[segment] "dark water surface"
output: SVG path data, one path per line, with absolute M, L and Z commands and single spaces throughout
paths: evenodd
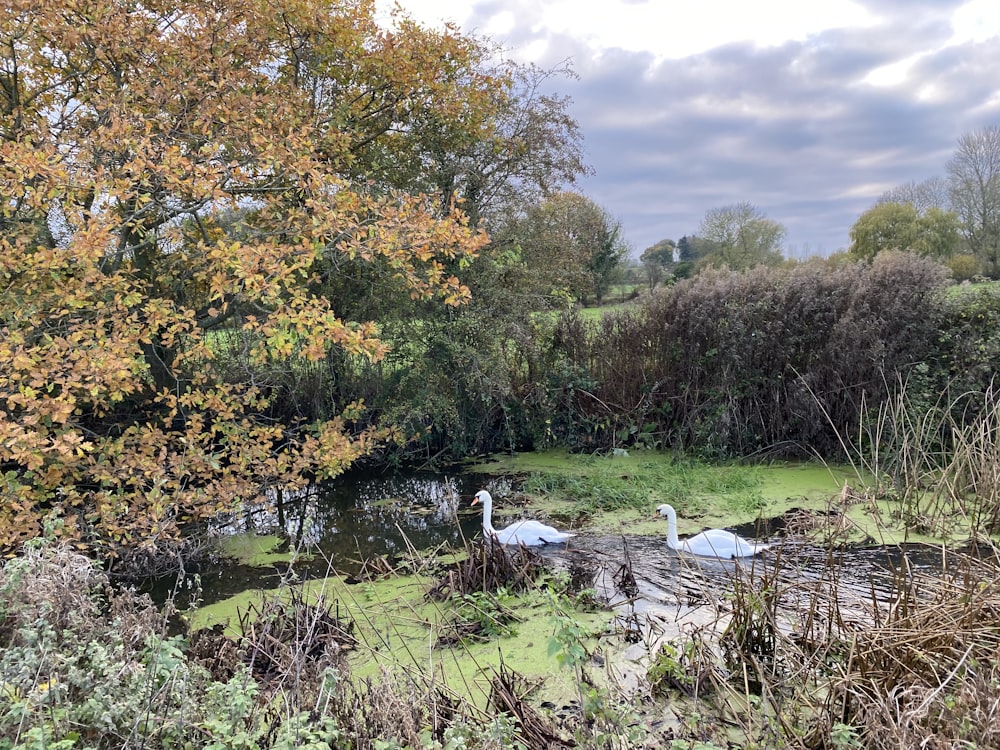
M 482 535 L 481 509 L 470 505 L 476 490 L 486 487 L 499 499 L 510 495 L 510 480 L 468 473 L 451 476 L 428 474 L 347 475 L 330 484 L 292 495 L 274 497 L 271 506 L 233 519 L 220 533 L 278 533 L 288 538 L 287 544 L 311 553 L 311 559 L 297 561 L 293 569 L 299 578 L 320 578 L 331 573 L 357 575 L 366 561 L 381 557 L 394 566 L 412 551 L 447 551 Z M 939 549 L 922 546 L 829 550 L 780 536 L 780 529 L 769 540 L 775 545 L 761 557 L 739 561 L 724 561 L 680 555 L 667 547 L 664 535 L 623 537 L 580 534 L 567 544 L 538 550 L 556 567 L 568 571 L 575 580 L 611 599 L 622 596 L 615 591 L 614 577 L 627 567 L 638 586 L 637 601 L 693 606 L 718 597 L 731 587 L 735 575 L 765 577 L 809 591 L 810 584 L 834 588 L 850 598 L 887 603 L 899 588 L 899 576 L 944 569 L 948 562 Z M 200 576 L 201 601 L 207 605 L 246 590 L 274 588 L 288 571 L 288 564 L 259 567 L 224 564 L 193 571 L 185 578 L 158 581 L 152 593 L 160 600 L 175 592 L 180 606 L 195 589 L 193 572 Z M 735 530 L 746 537 L 755 536 L 752 527 Z M 509 504 L 501 503 L 501 512 L 516 512 Z
M 345 475 L 328 484 L 311 486 L 306 491 L 288 494 L 276 493 L 267 508 L 253 509 L 218 529 L 220 534 L 276 534 L 288 538 L 280 550 L 295 548 L 308 553 L 308 559 L 299 558 L 293 568 L 300 578 L 318 578 L 333 572 L 349 576 L 359 573 L 364 562 L 380 556 L 393 565 L 413 550 L 424 551 L 457 547 L 482 532 L 482 517 L 479 507 L 470 507 L 475 492 L 484 487 L 501 494 L 509 491 L 509 482 L 474 473 L 451 476 L 418 473 L 374 475 L 361 473 Z M 162 600 L 174 592 L 183 601 L 194 588 L 194 573 L 200 577 L 202 603 L 209 604 L 249 589 L 273 589 L 287 572 L 288 564 L 258 567 L 227 563 L 187 571 L 187 577 L 158 581 L 151 587 L 154 598 Z

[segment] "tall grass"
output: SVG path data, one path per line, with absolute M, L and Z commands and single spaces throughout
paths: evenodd
M 902 384 L 864 420 L 856 441 L 850 443 L 854 460 L 873 480 L 875 494 L 896 500 L 903 522 L 916 530 L 948 539 L 954 527 L 968 528 L 975 534 L 987 535 L 1000 529 L 1000 393 L 994 381 L 982 392 L 964 392 L 952 397 L 946 390 L 933 404 L 914 396 L 913 390 Z
M 866 596 L 863 591 L 842 585 L 844 560 L 830 554 L 821 569 L 805 577 L 799 573 L 795 556 L 780 554 L 735 570 L 727 598 L 716 603 L 716 623 L 692 630 L 657 652 L 648 673 L 654 695 L 681 693 L 698 699 L 680 734 L 693 739 L 709 737 L 718 746 L 890 750 L 1000 746 L 1000 661 L 1000 586 L 994 574 L 997 562 L 953 554 L 944 573 L 912 570 L 903 562 L 888 590 Z

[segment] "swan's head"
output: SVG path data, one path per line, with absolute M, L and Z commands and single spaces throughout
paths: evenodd
M 668 516 L 674 513 L 673 507 L 667 504 L 660 504 L 656 509 L 657 513 L 662 516 Z
M 475 505 L 481 503 L 485 504 L 488 503 L 492 503 L 492 498 L 489 492 L 485 490 L 480 490 L 475 495 L 471 505 Z

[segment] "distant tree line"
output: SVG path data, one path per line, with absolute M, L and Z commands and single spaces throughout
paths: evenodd
M 946 165 L 947 177 L 934 177 L 922 182 L 909 182 L 884 193 L 872 207 L 862 214 L 852 228 L 850 252 L 854 257 L 867 258 L 888 250 L 904 250 L 939 259 L 949 267 L 955 279 L 962 280 L 979 275 L 994 278 L 1000 277 L 1000 141 L 1000 126 L 990 125 L 964 135 L 959 139 L 955 153 Z
M 1000 279 L 1000 125 L 990 125 L 961 136 L 951 159 L 946 164 L 947 176 L 907 183 L 885 192 L 850 228 L 849 258 L 869 260 L 882 251 L 899 250 L 936 258 L 949 267 L 954 278 L 961 281 L 979 275 Z M 703 268 L 724 266 L 738 270 L 760 265 L 778 266 L 783 260 L 784 226 L 770 219 L 752 203 L 745 202 L 708 210 L 696 234 L 683 236 L 679 241 L 663 240 L 645 249 L 639 259 L 646 282 L 651 289 L 664 280 L 685 278 Z

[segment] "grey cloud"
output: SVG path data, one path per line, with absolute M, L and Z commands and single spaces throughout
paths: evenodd
M 708 209 L 741 201 L 753 202 L 772 218 L 787 225 L 789 245 L 828 253 L 847 246 L 849 226 L 889 187 L 942 174 L 960 135 L 1000 118 L 1000 38 L 984 43 L 944 47 L 953 34 L 947 15 L 958 3 L 874 0 L 865 5 L 882 20 L 871 28 L 830 30 L 803 40 L 765 48 L 747 44 L 730 44 L 682 59 L 655 60 L 652 54 L 610 49 L 597 56 L 578 40 L 549 36 L 548 65 L 570 58 L 580 80 L 555 82 L 557 89 L 573 98 L 572 113 L 581 125 L 588 157 L 597 174 L 582 181 L 580 188 L 622 221 L 624 233 L 637 252 L 661 239 L 695 232 Z M 908 83 L 879 87 L 864 81 L 870 72 L 913 56 Z M 511 48 L 527 47 L 538 35 L 520 28 L 504 41 Z

